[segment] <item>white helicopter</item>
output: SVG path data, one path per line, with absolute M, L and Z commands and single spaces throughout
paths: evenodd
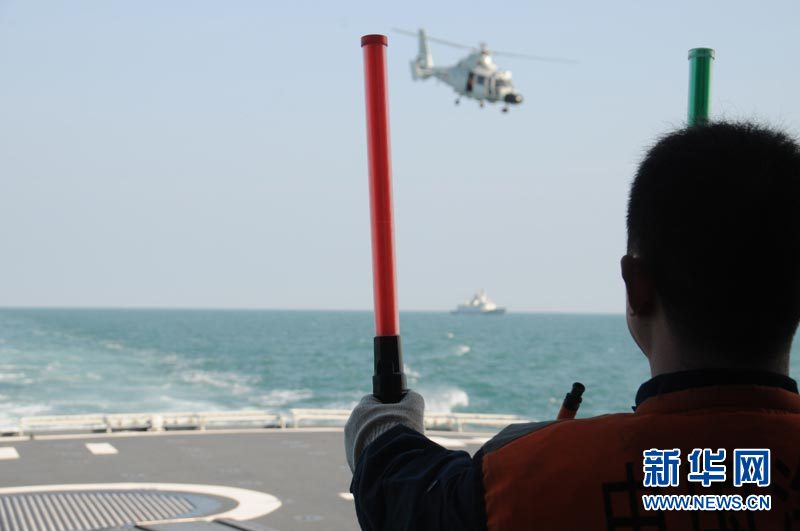
M 492 55 L 501 55 L 541 61 L 561 63 L 574 63 L 575 61 L 560 58 L 536 56 L 506 52 L 492 52 L 482 43 L 478 48 L 433 37 L 428 37 L 422 28 L 416 33 L 402 29 L 392 28 L 396 33 L 419 37 L 419 50 L 416 59 L 411 61 L 412 78 L 416 81 L 434 77 L 452 87 L 459 94 L 454 103 L 458 105 L 462 96 L 478 100 L 481 109 L 486 101 L 493 103 L 503 102 L 502 112 L 507 113 L 510 105 L 517 105 L 523 102 L 523 96 L 515 90 L 511 79 L 512 75 L 509 70 L 502 70 L 493 62 Z M 469 55 L 454 65 L 445 67 L 434 66 L 428 45 L 428 41 L 473 51 Z

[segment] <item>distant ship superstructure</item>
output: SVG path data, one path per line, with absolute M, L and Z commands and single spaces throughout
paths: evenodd
M 492 301 L 488 297 L 483 289 L 482 289 L 473 296 L 470 300 L 463 304 L 459 304 L 457 308 L 450 313 L 454 314 L 485 314 L 496 315 L 505 313 L 506 309 L 498 306 Z

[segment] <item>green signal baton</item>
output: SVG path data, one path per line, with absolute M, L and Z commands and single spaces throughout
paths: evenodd
M 714 50 L 709 48 L 692 48 L 688 53 L 690 64 L 689 97 L 688 108 L 688 126 L 691 127 L 709 123 L 710 100 L 711 67 L 715 56 Z

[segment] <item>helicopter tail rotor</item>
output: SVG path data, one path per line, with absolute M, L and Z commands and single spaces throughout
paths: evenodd
M 432 56 L 429 49 L 427 36 L 424 29 L 420 29 L 418 33 L 419 49 L 417 60 L 421 68 L 429 69 L 433 67 L 433 63 Z
M 428 44 L 428 38 L 423 28 L 418 31 L 419 49 L 417 58 L 411 63 L 412 77 L 414 80 L 421 79 L 425 79 L 432 75 L 433 62 L 431 53 Z

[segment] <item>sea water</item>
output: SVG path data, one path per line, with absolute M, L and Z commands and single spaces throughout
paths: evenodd
M 288 311 L 0 309 L 0 426 L 16 425 L 20 416 L 118 412 L 214 411 L 244 409 L 284 411 L 294 407 L 350 408 L 371 388 L 373 319 L 372 312 Z M 573 381 L 582 381 L 587 387 L 579 417 L 630 410 L 638 386 L 649 377 L 648 364 L 628 334 L 624 315 L 515 314 L 484 316 L 408 312 L 400 316 L 406 375 L 410 386 L 424 395 L 428 411 L 512 413 L 539 420 L 553 418 Z M 795 347 L 792 375 L 800 374 L 800 358 Z

